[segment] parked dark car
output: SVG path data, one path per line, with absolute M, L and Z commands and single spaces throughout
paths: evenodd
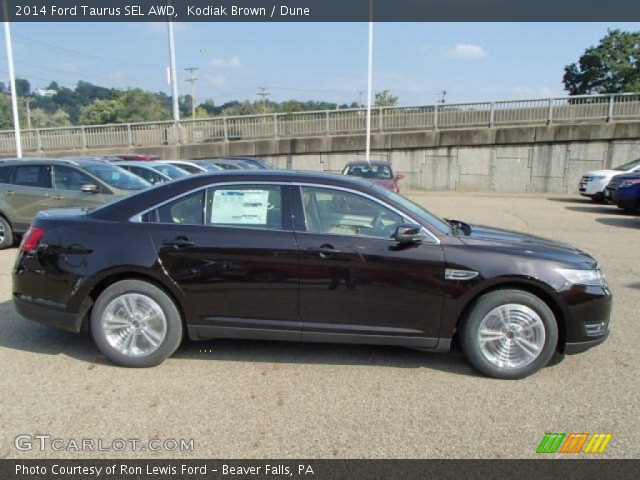
M 156 161 L 161 160 L 161 157 L 156 155 L 150 154 L 117 154 L 110 157 L 116 157 L 122 160 L 137 161 Z
M 258 169 L 256 166 L 242 161 L 221 159 L 211 160 L 210 162 L 218 166 L 224 170 L 254 170 Z
M 389 163 L 381 161 L 354 161 L 347 164 L 342 172 L 343 175 L 350 176 L 361 177 L 397 193 L 400 193 L 399 182 L 404 176 L 394 174 L 392 167 Z
M 79 158 L 65 159 L 33 158 L 35 159 L 12 159 L 0 160 L 0 249 L 8 248 L 13 245 L 15 236 L 25 232 L 38 211 L 54 208 L 103 204 L 151 186 L 148 182 L 114 165 L 100 160 Z
M 606 200 L 629 212 L 635 212 L 640 211 L 640 173 L 637 172 L 617 175 L 610 181 L 605 190 L 604 196 Z
M 37 217 L 22 242 L 13 273 L 13 299 L 16 310 L 24 317 L 75 332 L 89 328 L 100 350 L 116 364 L 142 368 L 159 364 L 177 349 L 185 333 L 190 339 L 232 338 L 395 345 L 446 353 L 457 340 L 471 363 L 484 374 L 501 378 L 522 378 L 547 365 L 555 351 L 577 353 L 603 342 L 608 334 L 612 297 L 596 259 L 571 246 L 534 236 L 441 219 L 394 192 L 361 179 L 337 175 L 272 170 L 201 174 L 170 182 L 89 212 L 77 210 L 44 212 Z
M 243 168 L 262 169 L 274 169 L 273 165 L 265 160 L 260 158 L 235 156 L 237 157 L 223 157 L 214 160 L 220 160 L 224 161 L 228 163 L 232 163 L 237 162 L 242 164 Z

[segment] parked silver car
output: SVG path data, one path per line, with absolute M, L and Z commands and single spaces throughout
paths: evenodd
M 115 165 L 95 159 L 12 159 L 0 160 L 0 250 L 13 245 L 15 235 L 19 235 L 27 231 L 32 220 L 39 211 L 54 208 L 105 204 L 151 186 L 150 183 Z

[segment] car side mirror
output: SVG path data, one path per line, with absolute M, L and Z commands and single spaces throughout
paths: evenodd
M 422 231 L 422 226 L 414 224 L 405 224 L 397 226 L 393 238 L 399 243 L 405 244 L 414 243 L 419 243 L 428 238 Z
M 395 178 L 396 182 L 398 182 L 404 179 L 405 177 L 405 175 L 401 174 L 396 174 Z
M 81 191 L 85 193 L 90 193 L 95 194 L 100 193 L 100 190 L 98 186 L 94 184 L 83 184 L 81 187 Z

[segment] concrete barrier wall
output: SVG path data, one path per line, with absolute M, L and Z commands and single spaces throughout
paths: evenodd
M 614 122 L 608 123 L 470 129 L 372 134 L 372 158 L 390 161 L 396 171 L 406 175 L 402 185 L 406 189 L 451 190 L 508 192 L 576 192 L 579 178 L 588 170 L 610 168 L 640 157 L 640 122 Z M 340 172 L 348 161 L 364 158 L 365 135 L 345 135 L 343 136 L 222 142 L 188 145 L 171 145 L 142 149 L 133 149 L 135 153 L 154 153 L 164 158 L 201 159 L 228 156 L 259 156 L 271 161 L 279 168 L 334 172 Z M 97 155 L 116 153 L 112 150 L 76 151 L 56 152 L 57 156 L 72 155 Z

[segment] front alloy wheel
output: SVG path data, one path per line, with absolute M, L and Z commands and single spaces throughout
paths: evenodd
M 547 304 L 538 297 L 528 292 L 519 290 L 497 290 L 484 295 L 475 302 L 461 324 L 460 333 L 461 346 L 470 363 L 481 372 L 495 378 L 514 379 L 523 378 L 534 373 L 548 363 L 555 350 L 558 338 L 558 330 L 555 316 Z

